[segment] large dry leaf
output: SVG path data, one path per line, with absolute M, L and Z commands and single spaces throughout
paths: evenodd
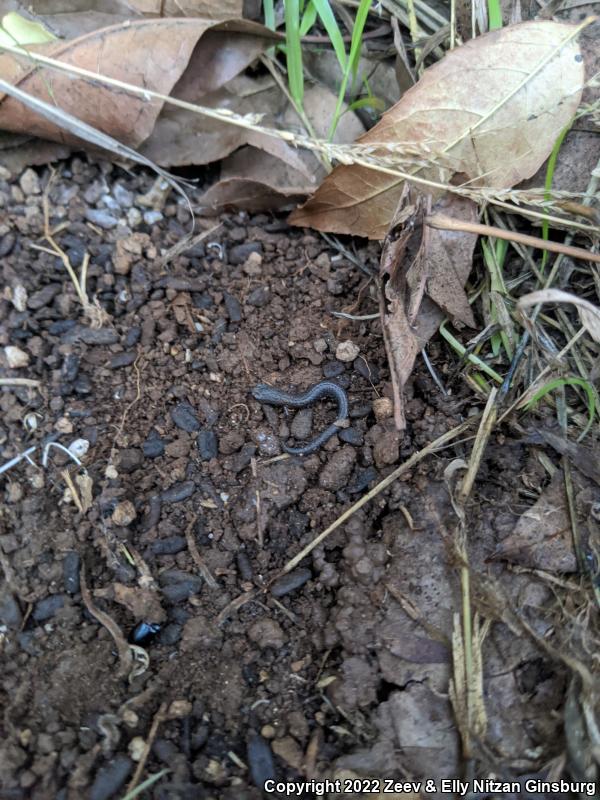
M 199 42 L 208 29 L 218 30 L 229 37 L 229 50 L 211 67 L 210 86 L 217 87 L 226 82 L 268 45 L 272 34 L 261 25 L 241 20 L 215 24 L 211 19 L 168 19 L 138 20 L 101 29 L 68 42 L 56 42 L 37 49 L 48 55 L 74 65 L 163 94 L 169 94 L 182 77 Z M 128 145 L 137 146 L 150 135 L 163 105 L 159 100 L 133 96 L 104 85 L 74 78 L 64 73 L 34 66 L 28 59 L 0 53 L 0 73 L 22 90 L 53 104 Z M 74 144 L 71 137 L 52 123 L 38 116 L 13 98 L 0 94 L 0 128 L 27 133 L 62 143 Z M 239 35 L 242 56 L 235 45 Z M 214 42 L 209 44 L 209 50 L 214 53 Z
M 242 17 L 243 0 L 221 0 L 217 2 L 210 0 L 129 0 L 131 6 L 143 14 L 162 14 L 162 16 L 179 16 L 192 17 L 196 16 L 214 19 L 224 19 Z
M 477 218 L 477 208 L 473 201 L 447 193 L 434 203 L 429 195 L 424 195 L 414 188 L 406 187 L 384 244 L 380 270 L 382 278 L 380 304 L 383 331 L 393 385 L 395 420 L 397 429 L 402 430 L 406 427 L 403 397 L 404 387 L 412 372 L 416 357 L 437 330 L 444 316 L 448 316 L 456 323 L 474 326 L 474 319 L 464 288 L 471 266 L 473 252 L 477 237 L 471 234 L 428 227 L 424 220 L 428 213 L 442 210 L 456 218 L 471 222 Z
M 73 39 L 90 32 L 135 18 L 140 15 L 124 0 L 105 0 L 100 4 L 95 0 L 33 0 L 25 6 L 21 0 L 0 0 L 0 18 L 10 11 L 15 11 L 21 16 L 43 25 L 51 34 L 60 39 Z
M 573 551 L 571 527 L 565 494 L 563 471 L 557 470 L 554 475 L 550 484 L 544 490 L 535 504 L 521 515 L 512 534 L 502 541 L 492 556 L 492 560 L 504 560 L 532 568 L 537 568 L 553 572 L 572 572 L 577 570 L 577 562 Z
M 419 176 L 447 184 L 452 179 L 493 187 L 508 187 L 532 175 L 548 156 L 559 133 L 571 119 L 580 101 L 584 72 L 582 57 L 574 36 L 582 28 L 548 21 L 532 21 L 493 32 L 469 41 L 426 71 L 420 81 L 382 118 L 381 122 L 359 140 L 363 144 L 410 144 L 425 147 L 439 162 L 439 167 L 419 170 Z M 366 236 L 383 240 L 394 216 L 402 191 L 403 181 L 399 178 L 356 165 L 337 167 L 304 206 L 293 213 L 290 220 L 293 224 L 310 226 L 322 230 Z
M 312 153 L 295 149 L 280 140 L 258 132 L 240 131 L 239 135 L 250 147 L 242 148 L 223 161 L 219 182 L 209 188 L 200 201 L 200 208 L 215 213 L 224 209 L 236 207 L 256 211 L 288 207 L 312 192 L 326 173 L 324 167 Z M 336 102 L 336 96 L 323 86 L 312 86 L 305 91 L 304 108 L 308 117 L 313 120 L 316 135 L 324 137 L 330 125 Z M 342 117 L 336 131 L 335 142 L 351 142 L 364 128 L 354 113 L 347 111 Z M 295 111 L 288 104 L 286 108 L 282 106 L 279 121 L 285 130 L 299 129 L 299 121 Z

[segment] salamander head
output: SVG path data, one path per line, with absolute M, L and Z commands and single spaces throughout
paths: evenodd
M 265 384 L 257 384 L 251 391 L 252 396 L 259 402 L 264 402 L 268 400 L 270 396 L 273 391 L 272 387 Z

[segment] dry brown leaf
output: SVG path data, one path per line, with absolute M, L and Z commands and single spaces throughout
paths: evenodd
M 220 0 L 216 2 L 209 0 L 129 0 L 130 5 L 141 13 L 146 14 L 160 14 L 171 17 L 181 16 L 190 17 L 202 17 L 216 19 L 238 18 L 242 16 L 243 0 Z
M 210 68 L 210 86 L 220 86 L 233 76 L 269 43 L 272 34 L 260 25 L 242 20 L 215 24 L 211 19 L 166 19 L 136 20 L 95 31 L 70 42 L 55 42 L 39 48 L 44 54 L 74 65 L 163 94 L 169 94 L 180 80 L 190 61 L 199 41 L 210 28 L 218 30 L 232 44 Z M 52 103 L 98 129 L 129 145 L 137 146 L 150 135 L 163 104 L 158 100 L 132 96 L 101 84 L 75 78 L 65 73 L 35 66 L 24 57 L 20 59 L 5 53 L 0 55 L 0 73 L 24 91 Z M 34 113 L 12 98 L 0 94 L 0 128 L 27 133 L 62 143 L 73 143 L 68 134 Z M 209 43 L 209 51 L 214 53 L 215 41 Z M 241 45 L 236 49 L 234 40 L 239 38 Z M 194 64 L 203 61 L 194 55 Z M 223 45 L 223 37 L 216 39 Z
M 472 201 L 453 195 L 444 195 L 432 206 L 431 197 L 412 188 L 405 190 L 383 249 L 381 262 L 382 292 L 380 300 L 383 332 L 392 378 L 396 427 L 402 431 L 406 426 L 404 414 L 403 389 L 412 372 L 416 357 L 437 330 L 444 316 L 449 315 L 455 323 L 474 325 L 474 319 L 463 287 L 471 268 L 473 251 L 477 238 L 474 234 L 432 228 L 424 224 L 423 218 L 431 211 L 444 211 L 466 221 L 473 221 L 477 215 L 476 205 Z
M 159 623 L 163 622 L 166 618 L 166 613 L 162 607 L 158 593 L 154 590 L 150 588 L 144 588 L 137 586 L 127 586 L 117 582 L 113 585 L 115 601 L 126 607 L 137 620 L 143 620 L 148 622 Z
M 557 469 L 551 482 L 534 505 L 522 514 L 512 534 L 503 540 L 492 556 L 492 560 L 504 560 L 527 567 L 541 569 L 552 572 L 573 572 L 577 570 L 577 564 L 572 544 L 571 525 L 566 501 L 563 472 Z
M 241 130 L 239 144 L 245 143 L 252 146 L 242 148 L 223 161 L 219 182 L 208 189 L 201 199 L 200 208 L 213 213 L 229 208 L 243 208 L 254 212 L 289 207 L 311 193 L 326 173 L 324 167 L 312 153 L 295 149 L 281 140 L 257 132 Z M 316 136 L 325 137 L 333 115 L 336 99 L 329 90 L 321 86 L 311 86 L 305 93 L 304 108 L 309 119 L 314 120 Z M 335 142 L 351 142 L 364 128 L 354 113 L 346 112 L 342 117 L 336 131 Z M 296 112 L 284 102 L 285 98 L 280 94 L 281 126 L 288 130 L 300 129 Z M 272 107 L 270 115 L 274 116 L 275 111 Z
M 25 4 L 20 0 L 0 0 L 0 17 L 10 11 L 15 11 L 24 17 L 40 24 L 56 37 L 62 39 L 72 39 L 108 26 L 121 23 L 139 15 L 126 0 L 105 0 L 100 4 L 95 0 L 34 0 Z
M 240 208 L 255 212 L 288 207 L 307 195 L 314 188 L 308 176 L 288 164 L 284 160 L 249 146 L 241 148 L 223 161 L 220 180 L 205 192 L 197 209 L 201 213 L 217 213 L 225 209 Z
M 419 171 L 419 177 L 441 183 L 457 180 L 475 185 L 507 188 L 533 174 L 548 156 L 559 133 L 571 119 L 580 101 L 584 72 L 581 54 L 575 38 L 581 27 L 546 21 L 532 21 L 495 31 L 471 40 L 428 69 L 416 86 L 409 90 L 372 130 L 360 138 L 360 144 L 372 144 L 379 155 L 387 155 L 386 145 L 407 143 L 425 145 L 438 164 L 433 168 Z M 332 172 L 309 201 L 291 215 L 290 220 L 294 225 L 307 225 L 322 230 L 366 236 L 375 239 L 383 239 L 393 219 L 402 191 L 403 179 L 357 165 L 340 165 Z

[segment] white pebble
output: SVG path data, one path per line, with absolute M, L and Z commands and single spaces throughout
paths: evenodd
M 82 438 L 74 440 L 68 447 L 69 452 L 77 458 L 80 459 L 88 452 L 89 448 L 89 441 L 85 439 Z
M 339 343 L 336 349 L 336 359 L 342 362 L 350 362 L 355 360 L 359 354 L 360 348 L 350 340 Z
M 14 369 L 22 368 L 28 366 L 30 362 L 30 358 L 29 354 L 17 347 L 8 345 L 4 349 L 8 367 Z

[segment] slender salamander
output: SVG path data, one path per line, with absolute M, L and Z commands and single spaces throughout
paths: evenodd
M 303 408 L 309 406 L 322 397 L 331 395 L 337 402 L 338 408 L 336 421 L 303 447 L 289 447 L 283 443 L 283 448 L 288 454 L 304 456 L 314 452 L 322 446 L 334 435 L 339 432 L 341 424 L 348 416 L 348 401 L 346 393 L 339 385 L 331 381 L 324 380 L 302 393 L 295 395 L 264 384 L 259 384 L 252 389 L 252 395 L 258 402 L 274 406 L 288 406 L 294 408 Z

